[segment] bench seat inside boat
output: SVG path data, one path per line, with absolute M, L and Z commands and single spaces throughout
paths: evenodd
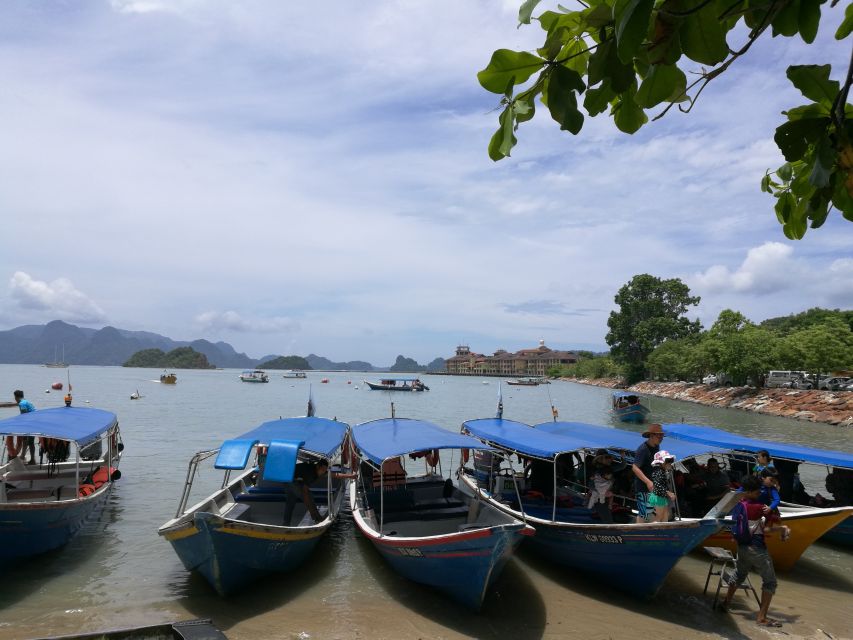
M 253 503 L 269 502 L 273 503 L 280 502 L 286 502 L 287 494 L 283 491 L 272 493 L 243 493 L 237 494 L 234 498 L 235 502 L 242 503 L 248 502 Z M 312 498 L 316 504 L 324 504 L 327 502 L 325 490 L 320 491 L 312 490 Z M 301 500 L 296 501 L 301 503 Z
M 468 514 L 468 507 L 464 505 L 440 508 L 424 509 L 399 510 L 385 511 L 383 519 L 385 523 L 410 521 L 438 520 L 460 518 L 466 518 Z

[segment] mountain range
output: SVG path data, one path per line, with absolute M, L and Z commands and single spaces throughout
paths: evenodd
M 217 367 L 228 368 L 252 368 L 263 362 L 279 358 L 281 354 L 271 354 L 255 360 L 244 353 L 238 353 L 230 344 L 220 341 L 215 343 L 202 339 L 190 341 L 177 341 L 152 332 L 123 330 L 109 326 L 99 329 L 83 328 L 58 320 L 42 325 L 26 325 L 0 332 L 0 363 L 15 364 L 43 364 L 61 360 L 72 365 L 120 366 L 139 350 L 156 348 L 166 352 L 181 347 L 189 347 L 206 356 L 209 362 Z M 305 358 L 313 369 L 328 370 L 388 371 L 389 367 L 376 367 L 365 361 L 335 362 L 321 356 L 310 354 Z M 413 360 L 398 355 L 397 362 L 413 363 L 418 368 L 409 370 L 444 370 L 444 359 L 437 358 L 427 366 L 419 365 Z

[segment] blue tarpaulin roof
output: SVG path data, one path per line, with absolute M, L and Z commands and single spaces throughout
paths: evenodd
M 710 446 L 741 451 L 754 452 L 765 449 L 774 457 L 815 463 L 848 468 L 853 468 L 853 454 L 844 452 L 812 448 L 798 445 L 755 439 L 706 426 L 683 424 L 666 424 L 662 426 L 669 435 L 678 440 L 704 444 Z
M 56 407 L 58 408 L 43 409 L 19 415 L 0 421 L 0 435 L 14 434 L 50 437 L 76 442 L 79 446 L 83 446 L 97 439 L 101 434 L 117 424 L 117 418 L 115 414 L 100 409 L 80 407 Z
M 635 392 L 621 391 L 612 391 L 612 396 L 616 398 L 627 397 L 640 397 L 640 394 Z
M 342 422 L 320 417 L 296 417 L 270 421 L 266 422 L 251 430 L 237 437 L 237 439 L 256 440 L 263 445 L 269 445 L 272 440 L 293 440 L 306 442 L 302 449 L 328 458 L 340 447 L 349 426 Z
M 574 422 L 547 422 L 538 425 L 534 428 L 550 433 L 573 438 L 580 442 L 589 442 L 598 447 L 630 450 L 635 451 L 644 440 L 641 434 L 598 425 Z M 725 448 L 710 446 L 704 443 L 698 443 L 669 439 L 665 439 L 660 448 L 673 454 L 677 460 L 685 458 L 724 450 Z M 664 426 L 665 433 L 668 427 Z
M 419 420 L 394 418 L 376 420 L 358 425 L 353 428 L 353 438 L 361 454 L 375 464 L 380 464 L 388 458 L 415 452 L 433 449 L 491 449 L 471 437 L 449 431 L 429 422 Z
M 577 450 L 581 448 L 593 447 L 596 445 L 586 442 L 582 443 L 578 440 L 561 435 L 550 434 L 543 430 L 537 430 L 526 424 L 510 420 L 494 418 L 472 420 L 464 422 L 462 427 L 472 435 L 491 443 L 498 447 L 518 452 L 525 455 L 548 459 L 552 459 L 558 454 Z

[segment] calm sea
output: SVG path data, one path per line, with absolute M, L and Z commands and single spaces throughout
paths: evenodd
M 627 638 L 650 633 L 659 638 L 712 637 L 768 637 L 749 620 L 755 605 L 742 598 L 743 607 L 727 615 L 711 612 L 709 595 L 702 594 L 708 564 L 700 553 L 681 560 L 654 602 L 638 602 L 580 576 L 558 569 L 522 548 L 488 596 L 480 614 L 473 614 L 448 600 L 391 572 L 366 541 L 357 537 L 351 521 L 343 517 L 302 570 L 272 578 L 229 600 L 217 597 L 202 578 L 186 573 L 168 543 L 157 537 L 157 527 L 174 515 L 190 456 L 267 420 L 305 414 L 310 383 L 318 414 L 353 424 L 390 415 L 392 400 L 398 417 L 424 418 L 455 431 L 465 419 L 494 416 L 498 379 L 425 376 L 430 392 L 393 394 L 369 390 L 362 380 L 379 378 L 378 374 L 311 372 L 306 380 L 284 379 L 280 372 L 270 372 L 270 384 L 240 383 L 237 370 L 179 371 L 176 386 L 159 384 L 160 371 L 114 367 L 73 367 L 67 371 L 24 365 L 0 365 L 0 399 L 20 387 L 38 409 L 62 405 L 62 392 L 46 392 L 54 381 L 66 383 L 70 372 L 75 404 L 111 410 L 118 415 L 126 447 L 121 467 L 123 473 L 104 512 L 66 547 L 13 568 L 3 568 L 0 583 L 0 638 L 23 639 L 194 618 L 211 618 L 231 639 L 290 638 L 559 638 L 581 635 L 585 638 Z M 853 552 L 820 544 L 812 546 L 792 573 L 783 576 L 770 613 L 783 620 L 787 637 L 853 637 L 853 618 L 850 607 L 853 590 Z M 853 451 L 853 430 L 653 398 L 650 403 L 656 421 L 708 424 L 757 437 Z M 502 387 L 506 417 L 530 423 L 549 421 L 551 402 L 565 419 L 609 425 L 609 390 L 560 381 L 537 387 Z M 810 490 L 822 490 L 822 474 L 804 477 Z M 211 468 L 200 480 L 209 485 L 220 481 Z M 0 417 L 14 416 L 14 409 L 0 409 Z M 140 400 L 129 399 L 138 390 Z

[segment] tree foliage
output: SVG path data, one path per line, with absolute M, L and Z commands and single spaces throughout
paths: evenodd
M 611 354 L 615 361 L 626 366 L 625 372 L 628 383 L 642 379 L 646 372 L 646 360 L 656 347 L 666 340 L 674 340 L 696 335 L 702 328 L 698 320 L 691 321 L 685 315 L 689 307 L 699 304 L 700 297 L 690 295 L 689 288 L 678 278 L 664 280 L 647 274 L 637 275 L 619 290 L 614 299 L 620 310 L 611 312 L 608 321 L 609 331 L 605 339 L 611 347 Z
M 215 367 L 210 364 L 204 354 L 197 352 L 190 347 L 180 347 L 165 353 L 159 349 L 147 349 L 136 352 L 121 366 L 130 367 L 182 369 L 210 369 Z
M 769 29 L 773 36 L 799 37 L 809 45 L 816 38 L 824 0 L 585 0 L 575 12 L 558 5 L 557 11 L 544 11 L 535 18 L 545 32 L 545 41 L 535 53 L 498 49 L 478 76 L 479 83 L 488 91 L 502 95 L 499 127 L 489 142 L 488 155 L 496 161 L 508 156 L 517 142 L 516 131 L 520 125 L 534 117 L 537 97 L 562 129 L 578 135 L 587 116 L 594 117 L 608 110 L 619 130 L 632 135 L 649 120 L 647 110 L 658 109 L 657 120 L 675 106 L 688 113 L 707 84 L 724 72 Z M 777 128 L 774 138 L 786 162 L 774 172 L 768 171 L 761 181 L 761 189 L 776 198 L 775 212 L 787 238 L 801 239 L 809 226 L 820 228 L 833 207 L 853 222 L 853 123 L 849 120 L 853 107 L 846 102 L 853 76 L 853 59 L 842 83 L 831 78 L 831 65 L 794 65 L 787 68 L 788 78 L 807 101 L 784 112 L 787 120 Z M 847 4 L 844 21 L 834 36 L 839 40 L 847 39 L 853 29 L 853 5 Z M 519 11 L 520 24 L 531 24 L 538 0 L 526 0 Z
M 617 377 L 622 376 L 622 368 L 614 362 L 610 356 L 606 355 L 597 355 L 590 352 L 577 352 L 579 360 L 574 364 L 553 367 L 547 372 L 549 376 L 581 378 L 586 379 L 591 379 Z

